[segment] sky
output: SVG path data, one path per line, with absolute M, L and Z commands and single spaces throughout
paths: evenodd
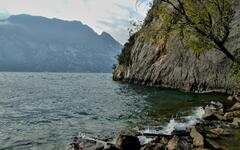
M 121 43 L 124 44 L 128 38 L 129 34 L 128 32 L 128 28 L 131 27 L 131 20 L 143 20 L 147 12 L 147 6 L 143 4 L 141 5 L 137 5 L 135 0 L 0 0 L 0 18 L 6 17 L 10 15 L 24 14 L 28 14 L 36 16 L 42 16 L 50 18 L 57 18 L 65 20 L 76 20 L 80 21 L 85 24 L 86 24 L 92 28 L 99 34 L 104 31 L 109 33 L 117 40 Z

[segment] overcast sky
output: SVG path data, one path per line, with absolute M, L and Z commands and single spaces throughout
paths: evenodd
M 44 16 L 50 18 L 57 18 L 67 20 L 78 20 L 94 29 L 99 34 L 103 31 L 110 33 L 114 38 L 123 43 L 127 40 L 128 36 L 128 32 L 127 30 L 130 25 L 130 18 L 143 19 L 146 13 L 146 6 L 142 5 L 138 6 L 136 4 L 136 0 L 0 0 L 0 17 L 5 17 L 7 13 L 8 15 L 17 14 L 27 14 L 40 16 Z

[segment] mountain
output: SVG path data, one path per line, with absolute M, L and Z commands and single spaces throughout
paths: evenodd
M 93 31 L 89 26 L 85 25 L 78 21 L 66 21 L 57 19 L 53 19 L 37 16 L 24 15 L 17 15 L 11 16 L 7 19 L 0 21 L 0 71 L 36 71 L 59 72 L 111 72 L 112 66 L 115 62 L 115 56 L 119 53 L 122 46 L 119 42 L 115 40 L 112 36 L 105 32 L 100 35 Z
M 214 91 L 228 93 L 234 92 L 238 88 L 231 78 L 231 71 L 232 61 L 221 52 L 214 49 L 207 51 L 199 56 L 189 47 L 180 40 L 176 35 L 176 31 L 172 31 L 170 35 L 166 38 L 166 33 L 161 30 L 161 18 L 158 12 L 159 6 L 162 5 L 161 0 L 154 0 L 153 5 L 148 14 L 145 20 L 143 28 L 138 32 L 133 35 L 125 45 L 121 54 L 120 53 L 121 58 L 113 73 L 113 80 L 121 80 L 132 83 L 151 86 L 176 88 L 187 91 L 196 92 L 207 92 Z M 236 4 L 233 8 L 235 12 L 232 22 L 230 23 L 231 31 L 225 45 L 236 58 L 240 57 L 240 23 L 240 4 Z

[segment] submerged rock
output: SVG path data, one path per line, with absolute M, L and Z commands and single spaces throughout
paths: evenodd
M 212 139 L 207 138 L 206 141 L 208 145 L 211 149 L 220 150 L 225 150 L 226 148 L 219 144 L 219 143 Z

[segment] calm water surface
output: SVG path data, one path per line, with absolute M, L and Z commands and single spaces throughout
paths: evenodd
M 71 140 L 73 136 L 84 134 L 88 136 L 102 139 L 107 138 L 113 138 L 116 133 L 122 131 L 127 131 L 137 126 L 143 128 L 150 126 L 164 125 L 168 122 L 172 115 L 183 115 L 190 114 L 195 107 L 200 106 L 211 101 L 222 101 L 227 97 L 220 94 L 202 94 L 198 95 L 180 92 L 175 90 L 150 88 L 130 85 L 112 81 L 111 74 L 95 74 L 61 73 L 0 73 L 0 149 L 11 150 L 23 150 L 30 149 L 34 150 L 53 149 L 64 149 Z

